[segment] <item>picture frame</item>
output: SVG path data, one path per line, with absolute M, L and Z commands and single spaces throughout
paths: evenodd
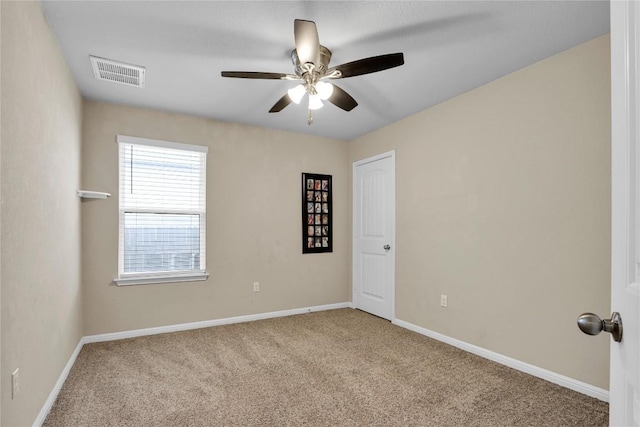
M 314 253 L 322 253 L 333 252 L 332 193 L 332 175 L 309 173 L 302 172 L 302 250 L 303 254 Z

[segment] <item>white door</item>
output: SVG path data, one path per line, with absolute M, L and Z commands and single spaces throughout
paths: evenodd
M 612 123 L 612 272 L 611 295 L 612 311 L 619 312 L 622 318 L 623 332 L 621 343 L 611 341 L 610 392 L 610 426 L 640 426 L 640 206 L 640 87 L 640 2 L 627 0 L 623 1 L 616 0 L 610 3 L 611 19 Z
M 353 286 L 353 303 L 356 308 L 389 320 L 393 319 L 394 314 L 395 224 L 395 152 L 390 152 L 374 157 L 359 161 L 353 164 Z

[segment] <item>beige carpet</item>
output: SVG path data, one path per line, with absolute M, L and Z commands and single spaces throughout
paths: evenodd
M 338 310 L 103 343 L 85 345 L 45 422 L 46 426 L 428 426 L 606 426 L 608 422 L 608 404 L 511 369 L 395 326 L 384 320 L 352 309 Z

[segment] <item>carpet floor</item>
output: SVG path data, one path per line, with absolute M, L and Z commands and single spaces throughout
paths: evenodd
M 343 309 L 87 345 L 82 349 L 44 425 L 49 426 L 606 426 L 608 422 L 608 404 L 490 361 L 394 325 L 387 321 L 353 309 Z

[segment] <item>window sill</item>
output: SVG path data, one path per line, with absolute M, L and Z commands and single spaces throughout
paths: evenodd
M 203 281 L 207 280 L 210 275 L 206 271 L 201 273 L 197 273 L 173 275 L 154 275 L 142 276 L 120 277 L 113 279 L 114 283 L 119 286 L 140 285 L 149 284 L 172 283 L 180 282 Z

